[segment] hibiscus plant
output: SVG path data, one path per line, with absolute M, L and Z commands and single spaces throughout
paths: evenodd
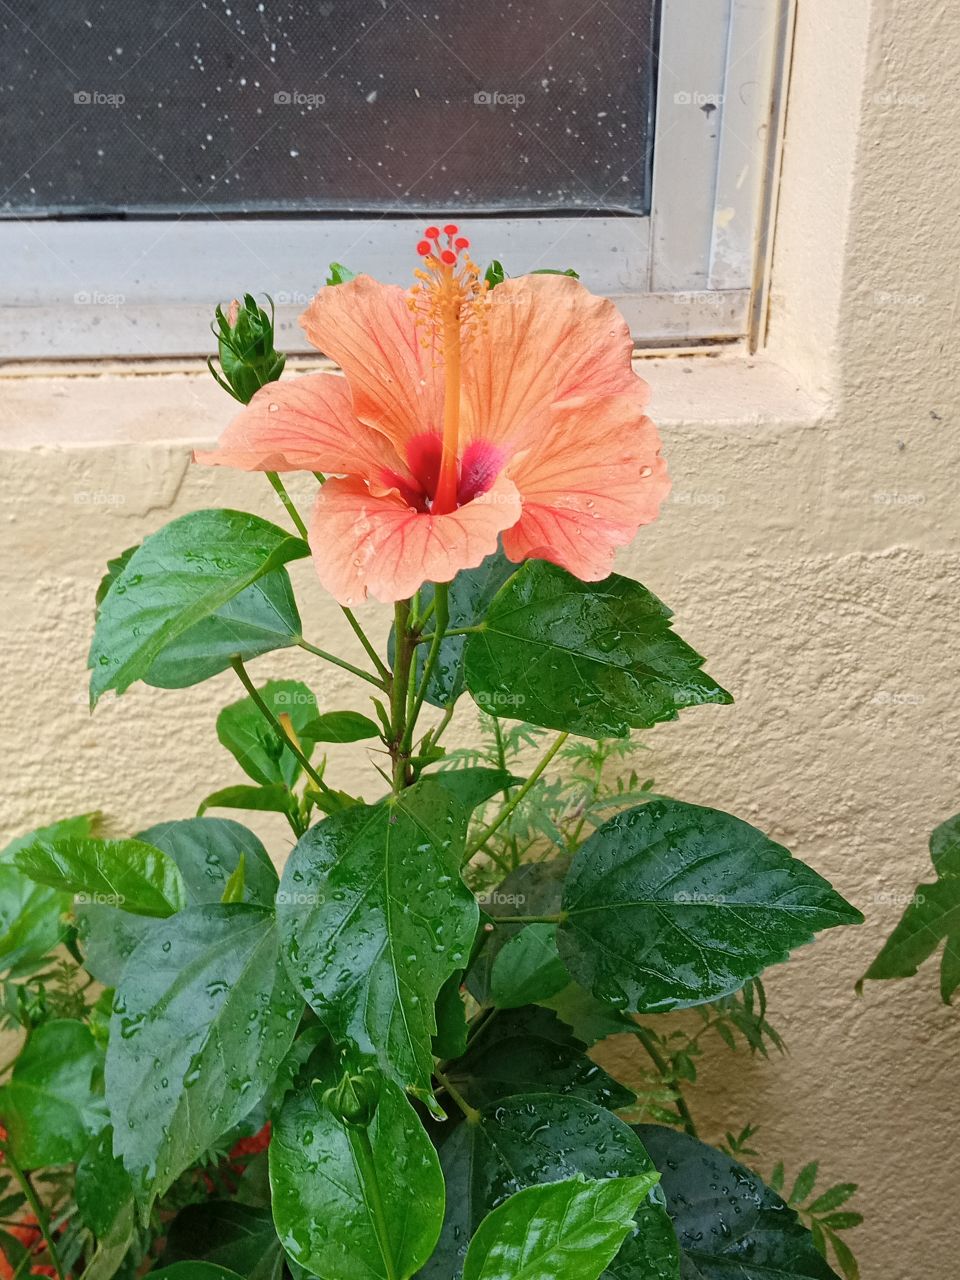
M 100 587 L 90 659 L 92 704 L 135 683 L 180 689 L 233 669 L 239 696 L 220 712 L 216 732 L 247 778 L 205 797 L 197 817 L 175 816 L 128 839 L 102 839 L 90 814 L 20 836 L 0 857 L 0 954 L 7 1016 L 28 1032 L 0 1087 L 5 1251 L 11 1270 L 103 1280 L 150 1271 L 179 1280 L 317 1276 L 324 1280 L 663 1280 L 733 1274 L 830 1278 L 824 1239 L 848 1276 L 854 1263 L 835 1238 L 845 1184 L 816 1198 L 803 1219 L 747 1166 L 749 1128 L 716 1149 L 701 1142 L 683 1093 L 697 1050 L 658 1018 L 688 1008 L 761 1050 L 771 1038 L 759 975 L 821 930 L 862 918 L 821 876 L 753 826 L 722 811 L 666 797 L 636 777 L 604 782 L 632 732 L 731 698 L 672 627 L 670 610 L 642 584 L 612 571 L 614 553 L 655 517 L 669 485 L 623 317 L 566 271 L 507 278 L 498 262 L 482 275 L 457 226 L 427 228 L 411 290 L 336 268 L 301 320 L 310 339 L 341 371 L 284 375 L 271 316 L 251 295 L 217 314 L 218 380 L 243 406 L 202 463 L 265 472 L 292 528 L 234 509 L 201 510 L 178 518 L 113 560 Z M 357 639 L 347 657 L 306 641 L 286 565 L 308 555 Z M 361 706 L 319 706 L 310 679 L 257 681 L 248 664 L 292 645 L 354 678 Z M 656 1087 L 640 1096 L 587 1055 L 611 1036 L 630 1036 L 655 1065 Z M 222 809 L 280 814 L 296 841 L 279 876 L 263 843 Z M 368 795 L 348 794 L 338 777 L 338 744 L 370 742 Z M 492 734 L 489 746 L 451 749 L 450 720 L 472 700 Z M 378 644 L 353 610 L 369 596 L 394 607 L 390 637 Z M 309 520 L 296 509 L 280 475 L 300 471 L 317 477 Z M 797 1180 L 790 1203 L 809 1198 L 816 1169 Z M 24 1244 L 19 1209 L 26 1205 L 37 1237 Z M 570 803 L 568 778 L 593 787 Z

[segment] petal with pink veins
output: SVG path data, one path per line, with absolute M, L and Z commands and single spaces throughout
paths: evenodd
M 409 306 L 410 294 L 397 286 L 385 285 L 364 274 L 345 284 L 327 287 L 317 294 L 299 319 L 310 341 L 342 368 L 352 391 L 356 416 L 386 434 L 403 456 L 409 440 L 422 433 L 440 430 L 443 420 L 443 377 L 431 350 L 422 344 L 423 335 Z
M 462 569 L 473 568 L 496 549 L 499 535 L 517 521 L 521 503 L 514 483 L 501 475 L 487 492 L 447 514 L 437 515 L 412 509 L 396 491 L 374 495 L 362 481 L 353 477 L 328 481 L 318 493 L 310 525 L 310 541 L 315 566 L 321 582 L 342 605 L 360 604 L 369 594 L 386 604 L 410 597 L 425 581 L 448 582 Z
M 504 550 L 511 559 L 540 558 L 560 565 L 582 580 L 597 581 L 611 573 L 616 549 L 631 541 L 639 526 L 653 521 L 670 487 L 665 461 L 659 455 L 660 438 L 652 421 L 643 414 L 641 398 L 633 395 L 615 395 L 557 405 L 541 424 L 540 447 L 528 449 L 505 469 L 520 491 L 524 509 L 520 521 L 503 535 Z
M 631 369 L 632 342 L 627 324 L 611 300 L 595 296 L 573 278 L 547 275 L 523 277 L 501 283 L 491 293 L 482 330 L 469 340 L 463 354 L 463 427 L 467 441 L 479 439 L 509 447 L 511 451 L 541 446 L 539 434 L 543 413 L 551 404 L 572 398 L 630 392 L 646 403 L 650 388 Z
M 223 432 L 216 450 L 196 452 L 195 460 L 202 464 L 228 466 L 244 470 L 285 471 L 309 470 L 338 474 L 372 474 L 385 466 L 402 471 L 406 470 L 385 436 L 359 422 L 354 414 L 352 397 L 346 379 L 334 373 L 320 373 L 271 383 L 260 389 Z

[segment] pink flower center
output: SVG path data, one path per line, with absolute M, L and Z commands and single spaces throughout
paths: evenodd
M 411 439 L 407 448 L 407 460 L 411 478 L 404 477 L 385 467 L 381 474 L 382 481 L 397 489 L 411 508 L 421 512 L 433 512 L 441 477 L 444 443 L 442 435 L 438 432 L 426 432 Z M 476 441 L 468 445 L 457 465 L 457 473 L 455 507 L 459 508 L 486 492 L 492 487 L 506 460 L 505 451 L 488 442 Z

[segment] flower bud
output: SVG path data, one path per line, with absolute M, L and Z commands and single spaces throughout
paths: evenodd
M 375 1114 L 379 1100 L 380 1084 L 377 1072 L 371 1068 L 365 1068 L 361 1074 L 345 1073 L 338 1084 L 326 1090 L 323 1095 L 323 1101 L 332 1113 L 344 1124 L 364 1128 L 370 1124 Z
M 274 350 L 274 309 L 272 299 L 268 298 L 270 313 L 259 307 L 253 295 L 245 294 L 242 304 L 238 299 L 231 302 L 226 312 L 218 304 L 211 328 L 218 341 L 218 351 L 221 374 L 215 369 L 212 358 L 208 359 L 208 367 L 220 385 L 239 401 L 245 405 L 262 386 L 279 378 L 284 367 L 286 356 Z

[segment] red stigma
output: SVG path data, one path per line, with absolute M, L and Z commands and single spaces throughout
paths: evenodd
M 459 232 L 459 227 L 455 224 L 448 224 L 442 229 L 447 236 L 454 236 Z
M 435 226 L 430 226 L 426 228 L 424 235 L 429 239 L 435 239 L 439 238 L 440 232 L 439 228 Z
M 440 255 L 440 259 L 443 264 L 450 266 L 455 265 L 457 261 L 457 254 L 447 248 Z
M 461 251 L 468 249 L 470 246 L 470 241 L 465 237 L 460 237 L 454 241 L 454 246 L 456 250 Z
M 416 245 L 417 253 L 421 256 L 428 256 L 432 251 L 433 246 L 431 244 L 429 240 L 422 240 Z

